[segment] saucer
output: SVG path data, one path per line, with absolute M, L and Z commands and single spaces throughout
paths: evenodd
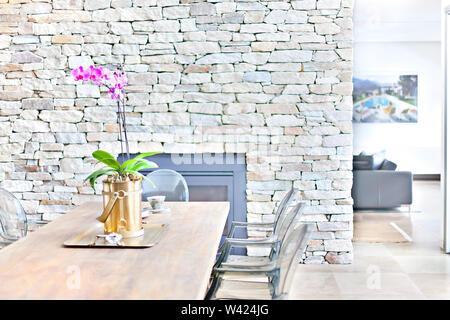
M 158 209 L 152 209 L 148 207 L 144 208 L 142 212 L 142 218 L 148 217 L 150 215 L 156 213 L 163 213 L 170 212 L 170 208 L 168 207 L 164 207 L 164 206 Z

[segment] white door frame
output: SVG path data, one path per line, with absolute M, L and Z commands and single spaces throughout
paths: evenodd
M 442 128 L 443 136 L 442 142 L 443 146 L 442 151 L 442 168 L 441 183 L 443 207 L 442 247 L 446 253 L 450 253 L 450 193 L 449 187 L 447 184 L 449 172 L 450 164 L 449 162 L 450 158 L 448 154 L 450 151 L 450 139 L 448 139 L 448 123 L 450 123 L 448 108 L 450 104 L 448 100 L 449 98 L 449 92 L 447 92 L 450 85 L 449 81 L 450 77 L 449 61 L 448 54 L 450 54 L 450 33 L 448 29 L 450 25 L 450 6 L 448 6 L 444 9 L 443 18 L 443 25 L 442 48 L 443 55 L 442 59 L 444 68 L 443 69 L 443 77 L 444 81 L 443 96 Z

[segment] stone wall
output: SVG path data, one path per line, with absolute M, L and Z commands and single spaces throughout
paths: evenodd
M 20 198 L 31 219 L 53 219 L 83 202 L 98 196 L 82 181 L 95 163 L 90 155 L 99 148 L 116 154 L 119 149 L 115 109 L 105 90 L 92 85 L 75 83 L 70 77 L 69 70 L 83 64 L 110 65 L 123 63 L 128 74 L 128 126 L 132 152 L 162 151 L 169 153 L 246 152 L 247 176 L 248 221 L 271 221 L 277 204 L 291 185 L 301 189 L 303 198 L 311 202 L 302 220 L 316 223 L 317 229 L 309 246 L 306 263 L 349 263 L 352 259 L 352 202 L 350 193 L 352 182 L 352 0 L 317 0 L 281 1 L 223 0 L 0 0 L 0 186 L 13 192 Z

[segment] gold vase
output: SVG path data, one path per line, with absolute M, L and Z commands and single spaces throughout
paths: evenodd
M 101 216 L 97 219 L 104 223 L 104 230 L 105 234 L 113 232 L 122 234 L 123 237 L 126 238 L 142 236 L 144 233 L 142 222 L 142 201 L 141 203 L 142 185 L 141 180 L 131 180 L 133 181 L 117 182 L 113 182 L 103 181 L 103 204 L 104 210 Z

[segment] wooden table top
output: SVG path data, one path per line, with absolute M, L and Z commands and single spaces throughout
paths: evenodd
M 229 202 L 170 202 L 164 203 L 172 209 L 168 217 L 163 214 L 149 216 L 156 222 L 160 219 L 169 219 L 169 225 L 158 244 L 150 248 L 70 248 L 62 246 L 64 241 L 81 232 L 94 223 L 101 212 L 102 206 L 101 202 L 88 202 L 76 208 L 54 221 L 10 245 L 0 250 L 0 299 L 203 299 L 207 288 L 208 282 L 229 210 Z

